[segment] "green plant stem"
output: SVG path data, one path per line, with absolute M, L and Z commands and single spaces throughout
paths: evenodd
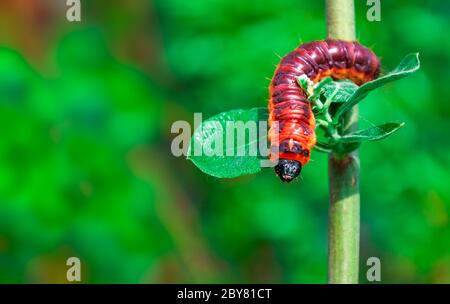
M 329 221 L 329 283 L 358 283 L 360 220 L 359 170 L 359 162 L 358 151 L 343 155 L 329 154 L 329 184 L 330 198 Z M 326 0 L 326 7 L 328 38 L 347 40 L 351 41 L 355 40 L 354 0 Z M 355 107 L 344 116 L 344 134 L 356 130 L 358 122 L 358 108 Z

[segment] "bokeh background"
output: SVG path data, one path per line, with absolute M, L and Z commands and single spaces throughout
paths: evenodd
M 266 106 L 268 82 L 280 57 L 304 41 L 323 39 L 326 34 L 323 1 L 279 0 L 250 1 L 234 0 L 152 0 L 82 1 L 82 22 L 67 22 L 65 1 L 45 0 L 0 0 L 0 283 L 66 283 L 66 259 L 73 255 L 81 258 L 83 283 L 201 282 L 206 283 L 252 282 L 323 283 L 327 282 L 327 227 L 328 191 L 326 155 L 314 152 L 301 182 L 283 185 L 270 169 L 253 176 L 223 180 L 204 175 L 191 162 L 170 154 L 171 124 L 177 120 L 193 121 L 193 112 L 202 112 L 204 117 L 235 108 Z M 365 1 L 356 1 L 358 39 L 380 55 L 385 72 L 393 67 L 409 52 L 420 52 L 422 69 L 416 74 L 373 93 L 361 105 L 361 126 L 390 121 L 405 121 L 407 126 L 387 140 L 363 145 L 360 152 L 362 165 L 361 188 L 362 209 L 361 254 L 361 281 L 365 283 L 366 259 L 372 256 L 380 257 L 382 265 L 382 281 L 386 283 L 450 283 L 450 135 L 449 38 L 450 3 L 446 1 L 404 1 L 382 1 L 381 22 L 367 22 Z

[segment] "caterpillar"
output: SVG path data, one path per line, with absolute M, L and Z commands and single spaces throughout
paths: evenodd
M 270 142 L 271 150 L 278 148 L 278 162 L 275 166 L 275 171 L 282 181 L 289 182 L 293 180 L 300 174 L 302 167 L 306 165 L 310 158 L 310 153 L 316 142 L 315 125 L 315 119 L 305 91 L 297 84 L 297 78 L 302 75 L 306 75 L 309 79 L 316 83 L 325 77 L 331 77 L 336 80 L 343 79 L 349 79 L 359 86 L 378 77 L 380 68 L 380 62 L 376 55 L 369 49 L 356 42 L 327 39 L 328 40 L 315 41 L 303 44 L 282 58 L 275 71 L 269 87 L 269 127 L 268 138 Z M 278 132 L 278 141 L 274 140 L 274 132 Z M 279 122 L 276 128 L 274 122 Z M 271 152 L 270 159 L 274 159 Z

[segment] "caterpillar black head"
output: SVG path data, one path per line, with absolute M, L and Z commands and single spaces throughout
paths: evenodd
M 294 179 L 300 174 L 302 167 L 302 166 L 299 161 L 294 160 L 280 159 L 275 167 L 275 171 L 276 173 L 280 178 L 283 182 L 290 182 Z

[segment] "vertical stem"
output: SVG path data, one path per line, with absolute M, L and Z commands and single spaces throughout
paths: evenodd
M 355 40 L 355 27 L 354 4 L 354 0 L 326 0 L 327 29 L 328 38 L 335 39 L 339 39 L 352 41 Z
M 341 156 L 334 154 L 329 155 L 329 184 L 330 198 L 329 221 L 329 283 L 358 283 L 359 253 L 360 209 L 359 180 L 359 162 L 358 151 Z M 326 0 L 326 9 L 328 38 L 347 40 L 355 40 L 354 0 Z M 354 107 L 344 118 L 344 133 L 357 129 L 358 119 L 358 108 Z

